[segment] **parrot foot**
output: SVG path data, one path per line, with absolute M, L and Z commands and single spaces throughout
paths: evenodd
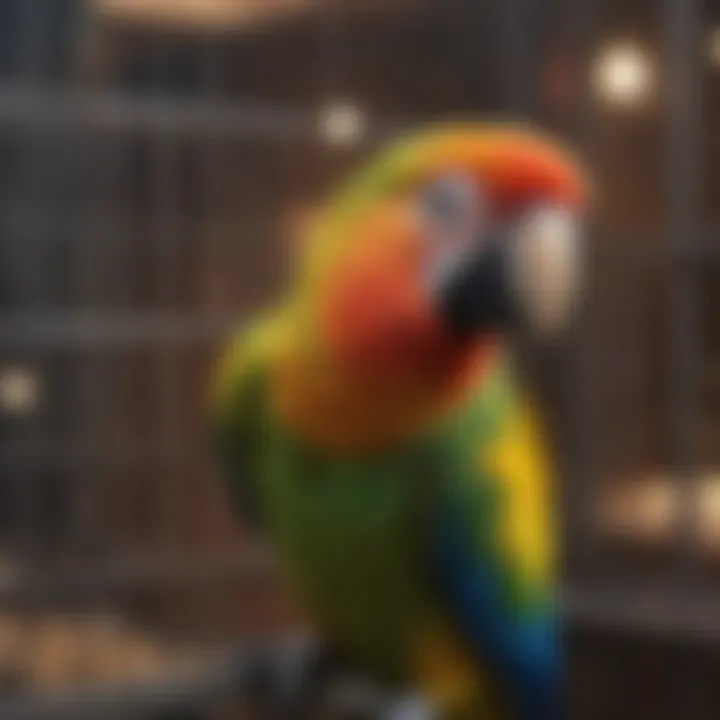
M 314 701 L 314 695 L 324 673 L 324 654 L 320 645 L 310 637 L 300 636 L 275 647 L 259 647 L 241 655 L 238 662 L 239 688 L 252 716 L 267 718 L 303 718 L 307 716 L 307 710 Z
M 340 720 L 378 720 L 382 718 L 383 696 L 377 687 L 371 683 L 349 674 L 343 677 L 336 677 L 331 687 L 329 687 L 322 700 L 320 708 L 323 712 L 322 717 L 326 716 Z
M 249 701 L 249 707 L 255 715 L 276 720 L 308 720 L 320 717 L 338 720 L 436 720 L 430 706 L 419 695 L 390 695 L 379 686 L 364 678 L 322 644 L 311 637 L 302 636 L 282 644 L 281 648 L 255 654 L 251 663 L 245 666 L 243 677 L 244 694 Z
M 315 683 L 318 676 L 322 674 L 322 669 L 324 662 L 324 655 L 320 644 L 313 638 L 309 636 L 300 636 L 283 645 L 274 669 L 275 690 L 276 700 L 285 708 L 297 707 L 301 700 Z
M 248 675 L 250 681 L 247 688 L 251 699 L 251 706 L 257 709 L 259 716 L 285 720 L 303 720 L 317 717 L 318 709 L 333 709 L 331 717 L 375 720 L 379 717 L 375 710 L 367 715 L 363 712 L 354 712 L 360 706 L 356 701 L 361 693 L 354 692 L 356 698 L 352 697 L 350 680 L 354 678 L 343 663 L 331 650 L 311 636 L 299 636 L 268 652 L 259 654 Z M 345 706 L 353 708 L 352 712 L 344 713 Z
M 382 716 L 382 720 L 437 720 L 429 703 L 419 696 L 412 695 L 400 698 L 391 703 Z
M 278 718 L 306 718 L 311 717 L 325 688 L 334 679 L 335 665 L 335 658 L 323 644 L 311 636 L 300 636 L 284 644 L 278 653 L 272 670 L 273 704 Z

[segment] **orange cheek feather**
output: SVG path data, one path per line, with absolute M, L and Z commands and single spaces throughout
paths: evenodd
M 323 294 L 322 323 L 325 336 L 334 356 L 354 374 L 363 377 L 392 379 L 443 374 L 468 356 L 468 345 L 457 342 L 444 331 L 430 299 L 416 281 L 419 273 L 413 265 L 417 260 L 411 252 L 399 250 L 394 257 L 386 245 L 382 248 L 362 248 L 337 269 Z

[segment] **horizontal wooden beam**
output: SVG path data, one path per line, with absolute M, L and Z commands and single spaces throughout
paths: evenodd
M 195 31 L 226 32 L 239 32 L 287 20 L 300 19 L 326 12 L 335 11 L 330 0 L 95 0 L 96 11 L 100 17 L 120 25 Z M 344 0 L 342 7 L 343 16 L 348 17 L 373 12 L 422 7 L 423 3 L 418 0 Z
M 255 26 L 260 23 L 271 22 L 304 13 L 318 5 L 321 0 L 105 0 L 95 0 L 98 12 L 107 19 L 124 24 L 207 30 L 234 30 Z

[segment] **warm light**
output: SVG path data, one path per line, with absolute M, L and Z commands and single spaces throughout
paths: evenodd
M 599 507 L 599 520 L 603 532 L 611 537 L 639 542 L 662 542 L 672 539 L 673 533 L 679 529 L 682 501 L 680 488 L 670 476 L 659 473 L 640 480 L 625 481 L 605 490 Z M 697 539 L 704 550 L 720 554 L 720 469 L 708 468 L 697 476 L 697 482 L 692 489 L 694 506 L 693 521 Z
M 99 10 L 106 16 L 117 21 L 162 26 L 174 26 L 212 30 L 232 29 L 256 22 L 281 17 L 313 5 L 316 0 L 96 0 Z
M 656 475 L 637 480 L 624 482 L 606 492 L 600 507 L 600 520 L 603 531 L 613 537 L 645 543 L 656 543 L 668 540 L 677 526 L 678 516 L 678 493 L 670 477 Z
M 608 104 L 625 107 L 636 107 L 646 103 L 652 91 L 654 82 L 654 70 L 651 58 L 640 46 L 628 43 L 611 45 L 601 51 L 594 64 L 593 73 L 593 81 L 597 94 Z
M 720 550 L 720 472 L 709 473 L 700 481 L 698 489 L 698 503 L 697 512 L 698 532 L 701 543 L 707 549 L 715 551 Z
M 0 370 L 0 410 L 6 414 L 17 415 L 28 415 L 36 410 L 40 402 L 41 394 L 40 381 L 38 375 L 30 369 L 21 367 L 10 367 Z
M 350 102 L 334 102 L 328 104 L 321 109 L 319 115 L 319 135 L 325 143 L 332 146 L 350 146 L 358 144 L 364 137 L 367 131 L 367 118 L 362 109 Z
M 720 28 L 717 28 L 712 30 L 709 37 L 708 46 L 708 59 L 711 65 L 720 70 Z
M 666 540 L 677 525 L 678 513 L 678 493 L 671 479 L 660 477 L 653 477 L 639 483 L 635 520 L 635 528 L 642 539 L 654 541 Z

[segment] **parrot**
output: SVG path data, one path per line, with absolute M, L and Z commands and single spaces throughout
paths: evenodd
M 558 624 L 553 463 L 538 408 L 518 369 L 514 338 L 524 332 L 557 339 L 577 314 L 583 274 L 582 229 L 589 194 L 586 174 L 577 156 L 558 140 L 527 124 L 464 121 L 415 130 L 364 162 L 322 206 L 301 241 L 284 296 L 234 336 L 218 358 L 210 395 L 211 432 L 233 505 L 255 521 L 276 552 L 280 568 L 319 637 L 379 682 L 422 699 L 441 720 L 551 720 L 562 716 L 562 663 Z

